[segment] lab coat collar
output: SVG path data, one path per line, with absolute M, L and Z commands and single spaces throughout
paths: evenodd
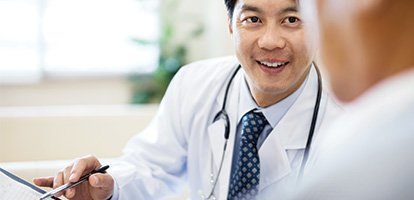
M 260 180 L 260 190 L 278 181 L 287 175 L 292 171 L 290 162 L 287 155 L 288 150 L 305 149 L 307 140 L 317 94 L 317 86 L 318 84 L 316 70 L 312 67 L 310 72 L 310 76 L 306 84 L 304 89 L 296 101 L 279 123 L 272 131 L 259 150 L 261 165 L 261 173 L 266 174 L 266 176 L 262 176 Z

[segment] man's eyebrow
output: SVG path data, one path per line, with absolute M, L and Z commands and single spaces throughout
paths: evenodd
M 279 16 L 280 15 L 290 12 L 298 12 L 298 9 L 296 5 L 292 5 L 292 6 L 287 7 L 278 12 Z
M 251 11 L 260 13 L 264 13 L 264 9 L 263 11 L 261 8 L 254 6 L 250 5 L 246 5 L 246 4 L 241 7 L 242 12 L 245 11 Z M 298 9 L 296 5 L 292 5 L 290 6 L 289 6 L 279 11 L 278 14 L 280 15 L 290 12 L 298 12 Z
M 246 5 L 246 4 L 242 6 L 241 10 L 242 12 L 245 11 L 250 11 L 262 13 L 264 12 L 263 10 L 257 7 L 250 5 Z

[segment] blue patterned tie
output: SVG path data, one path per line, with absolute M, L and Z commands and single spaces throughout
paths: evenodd
M 255 113 L 252 111 L 244 115 L 242 119 L 242 124 L 243 122 L 241 137 L 239 157 L 238 164 L 230 181 L 229 191 L 228 195 L 228 199 L 233 200 L 250 199 L 254 199 L 258 193 L 259 189 L 260 167 L 260 163 L 258 154 L 258 150 L 256 146 L 259 136 L 265 126 L 268 122 L 262 114 L 263 113 Z

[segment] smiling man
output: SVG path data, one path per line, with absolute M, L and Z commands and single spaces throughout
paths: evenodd
M 294 187 L 299 177 L 311 144 L 312 137 L 315 141 L 324 136 L 318 134 L 321 128 L 340 111 L 339 107 L 333 102 L 325 88 L 316 68 L 312 63 L 315 47 L 306 42 L 306 24 L 299 14 L 296 0 L 225 0 L 228 12 L 228 27 L 235 46 L 236 56 L 199 61 L 181 68 L 171 83 L 151 124 L 143 131 L 130 140 L 124 150 L 124 155 L 113 164 L 107 174 L 95 174 L 86 182 L 63 193 L 70 199 L 115 199 L 161 199 L 180 194 L 188 184 L 191 199 L 256 199 L 257 195 L 270 189 L 275 195 L 289 193 Z M 77 160 L 53 177 L 35 179 L 35 184 L 57 188 L 64 183 L 77 181 L 81 175 L 100 167 L 101 163 L 96 157 L 88 156 Z
M 312 63 L 315 47 L 308 46 L 306 41 L 304 25 L 297 10 L 296 1 L 264 1 L 240 0 L 235 4 L 233 13 L 230 20 L 229 29 L 234 41 L 237 57 L 241 64 L 247 75 L 246 80 L 253 97 L 261 107 L 266 107 L 276 103 L 288 96 L 298 89 L 302 84 L 309 73 Z

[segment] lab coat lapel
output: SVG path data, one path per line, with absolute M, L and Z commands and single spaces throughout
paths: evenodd
M 226 199 L 228 188 L 231 168 L 233 153 L 235 137 L 235 132 L 237 125 L 237 118 L 239 99 L 240 84 L 243 80 L 242 69 L 241 69 L 234 79 L 232 85 L 230 89 L 226 106 L 226 112 L 228 113 L 230 124 L 230 133 L 228 141 L 227 148 L 225 155 L 221 172 L 216 189 L 219 188 L 220 192 L 219 193 L 220 197 L 217 199 Z M 225 142 L 224 137 L 224 120 L 218 120 L 212 124 L 208 127 L 208 131 L 210 143 L 210 147 L 212 151 L 213 160 L 215 168 L 214 171 L 214 175 L 217 176 L 217 170 L 219 169 L 222 155 L 223 153 L 223 147 Z M 220 109 L 222 107 L 224 95 L 224 88 L 223 92 L 218 95 L 217 100 Z
M 259 150 L 261 166 L 261 174 L 266 174 L 266 176 L 262 176 L 260 180 L 260 188 L 262 189 L 278 181 L 287 175 L 292 171 L 291 162 L 287 154 L 287 150 L 297 150 L 305 148 L 312 119 L 313 111 L 317 93 L 317 77 L 316 72 L 312 66 L 310 76 L 306 84 L 304 89 L 298 98 L 289 110 L 267 138 Z M 303 158 L 301 154 L 300 159 Z

